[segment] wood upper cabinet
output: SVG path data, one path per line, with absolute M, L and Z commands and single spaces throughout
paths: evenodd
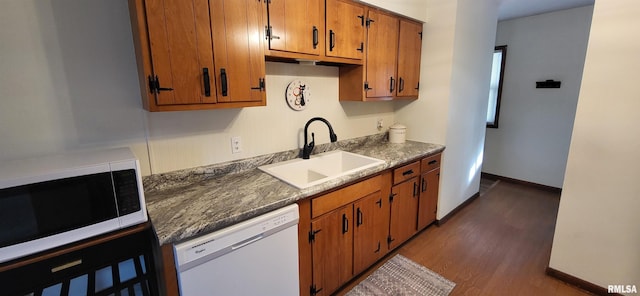
M 366 27 L 365 58 L 363 66 L 355 65 L 341 66 L 339 70 L 339 100 L 344 101 L 373 101 L 403 99 L 417 99 L 420 74 L 422 23 L 414 21 L 374 8 L 367 8 L 365 23 Z
M 355 59 L 362 59 L 364 55 L 365 23 L 365 7 L 350 0 L 326 0 L 326 47 L 325 51 L 327 56 Z
M 210 12 L 212 25 L 213 46 L 215 69 L 215 81 L 217 86 L 217 102 L 265 102 L 265 69 L 264 54 L 261 33 L 261 7 L 259 2 L 254 0 L 216 0 L 211 2 Z
M 267 18 L 265 32 L 269 50 L 303 54 L 316 56 L 324 53 L 324 42 L 325 12 L 325 5 L 324 0 L 270 0 L 266 1 L 266 14 Z
M 383 198 L 381 192 L 376 192 L 361 199 L 354 203 L 354 245 L 353 249 L 354 259 L 354 274 L 358 274 L 366 269 L 383 256 L 386 252 L 386 240 L 388 235 L 389 219 L 389 205 L 388 198 Z
M 261 4 L 251 0 L 219 0 L 215 1 L 201 0 L 129 0 L 131 16 L 143 105 L 148 111 L 166 111 L 261 106 L 266 104 L 264 88 L 265 67 L 261 32 Z
M 421 53 L 422 41 L 422 23 L 420 23 L 404 19 L 400 19 L 399 28 L 399 38 L 397 74 L 397 86 L 395 96 L 397 98 L 417 98 L 419 86 Z
M 399 19 L 394 16 L 378 10 L 370 9 L 368 13 L 367 24 L 368 22 L 367 41 L 367 54 L 366 67 L 365 90 L 367 98 L 389 98 L 393 96 L 396 85 L 396 62 L 398 50 L 398 41 Z

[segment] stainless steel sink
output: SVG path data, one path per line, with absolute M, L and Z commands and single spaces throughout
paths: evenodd
M 380 165 L 384 164 L 385 161 L 367 156 L 339 150 L 336 150 L 311 156 L 311 158 L 306 160 L 300 158 L 259 167 L 259 169 L 291 185 L 301 189 L 307 188 L 327 181 Z

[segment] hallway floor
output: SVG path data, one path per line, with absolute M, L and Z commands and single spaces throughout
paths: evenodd
M 450 295 L 592 295 L 587 292 L 546 275 L 545 270 L 548 265 L 560 195 L 552 192 L 504 181 L 490 182 L 483 180 L 481 187 L 481 195 L 440 227 L 432 225 L 389 255 L 382 261 L 342 290 L 347 291 L 392 256 L 398 253 L 442 275 L 457 284 Z

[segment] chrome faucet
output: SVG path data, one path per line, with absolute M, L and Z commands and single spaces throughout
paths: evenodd
M 314 141 L 315 141 L 314 133 L 312 131 L 312 142 L 308 143 L 307 133 L 309 125 L 314 121 L 322 121 L 327 125 L 329 129 L 329 133 L 331 142 L 337 142 L 337 135 L 335 134 L 331 125 L 326 119 L 319 117 L 314 117 L 309 120 L 306 124 L 304 130 L 304 139 L 305 143 L 302 152 L 302 158 L 308 160 L 313 150 L 315 145 Z

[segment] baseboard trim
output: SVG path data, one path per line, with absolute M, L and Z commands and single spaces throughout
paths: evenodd
M 559 188 L 551 186 L 540 184 L 522 180 L 506 177 L 488 173 L 482 172 L 480 177 L 483 177 L 491 179 L 495 179 L 512 183 L 520 184 L 523 185 L 536 188 L 547 191 L 555 193 L 561 193 L 563 188 Z
M 553 277 L 568 284 L 579 288 L 597 295 L 622 295 L 617 293 L 609 293 L 607 289 L 592 283 L 562 272 L 548 266 L 545 273 L 549 276 Z
M 453 216 L 480 196 L 480 195 L 479 191 L 472 196 L 470 197 L 464 202 L 458 206 L 442 218 L 438 220 L 436 220 L 435 225 L 440 226 L 446 222 Z

